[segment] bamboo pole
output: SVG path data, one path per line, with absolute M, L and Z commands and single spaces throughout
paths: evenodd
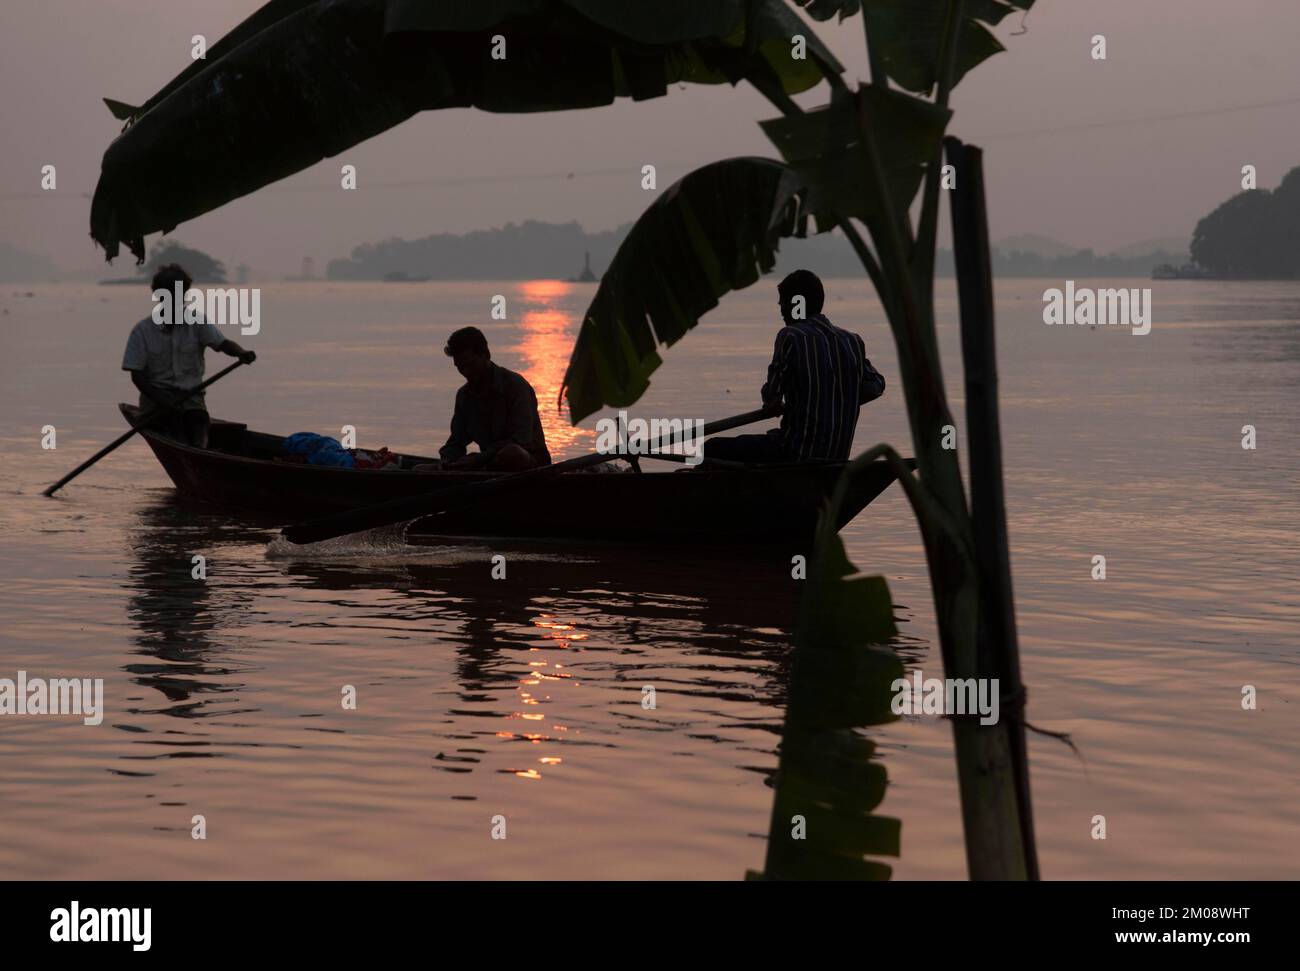
M 956 184 L 950 200 L 959 299 L 966 402 L 971 511 L 976 563 L 980 577 L 979 622 L 977 637 L 977 667 L 982 677 L 998 678 L 1001 695 L 1009 701 L 1001 710 L 1009 715 L 998 728 L 1009 736 L 1026 878 L 1039 879 L 1031 803 L 1021 675 L 1011 576 L 1002 467 L 992 279 L 982 167 L 982 150 L 951 137 L 945 139 L 946 155 L 956 174 Z

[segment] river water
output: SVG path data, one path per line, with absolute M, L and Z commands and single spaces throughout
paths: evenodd
M 70 716 L 0 715 L 0 875 L 48 878 L 737 878 L 762 867 L 798 590 L 787 563 L 767 557 L 484 544 L 361 547 L 351 555 L 290 560 L 267 556 L 274 530 L 179 501 L 146 445 L 135 439 L 50 500 L 38 492 L 123 429 L 114 404 L 134 397 L 119 363 L 129 327 L 149 310 L 144 288 L 7 284 L 2 287 L 0 676 L 103 678 L 106 713 L 97 727 Z M 1054 739 L 1030 737 L 1035 811 L 1045 878 L 1293 878 L 1300 873 L 1300 491 L 1300 284 L 1088 281 L 1154 288 L 1152 332 L 1043 325 L 1043 280 L 1000 280 L 997 297 L 1003 421 L 1014 582 L 1031 722 L 1073 736 L 1082 758 Z M 238 338 L 260 356 L 208 392 L 212 414 L 282 434 L 356 427 L 359 445 L 431 453 L 442 443 L 458 378 L 440 347 L 455 326 L 482 326 L 498 361 L 525 374 L 537 389 L 553 456 L 569 457 L 593 446 L 592 422 L 569 428 L 552 406 L 591 285 L 534 283 L 265 283 L 260 334 Z M 728 299 L 672 350 L 633 415 L 714 419 L 754 408 L 776 327 L 774 286 L 766 282 Z M 923 715 L 873 729 L 891 784 L 878 812 L 903 821 L 896 879 L 965 876 L 950 726 Z M 842 533 L 859 569 L 888 577 L 900 624 L 899 651 L 927 677 L 941 676 L 926 570 L 910 510 L 894 486 Z M 882 314 L 865 282 L 830 281 L 827 313 L 860 333 L 891 386 L 859 421 L 858 449 L 885 440 L 911 452 L 894 351 Z M 964 447 L 954 289 L 939 281 L 940 334 L 960 447 Z M 490 556 L 507 555 L 507 579 L 492 580 Z M 508 320 L 489 318 L 493 295 L 505 295 Z M 41 448 L 44 425 L 55 426 L 57 449 Z M 205 557 L 207 580 L 192 579 L 193 556 Z M 356 710 L 340 705 L 344 685 L 356 689 Z M 1094 556 L 1106 557 L 1106 579 L 1092 579 Z M 1255 427 L 1256 449 L 1242 448 L 1243 425 Z M 1255 687 L 1257 708 L 1242 709 L 1244 685 Z M 491 838 L 495 816 L 505 818 L 507 839 Z M 656 708 L 642 708 L 644 686 L 656 687 Z M 191 838 L 201 814 L 207 839 Z

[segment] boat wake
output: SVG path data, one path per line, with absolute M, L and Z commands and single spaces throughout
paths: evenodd
M 278 536 L 267 545 L 266 554 L 267 559 L 284 560 L 358 559 L 392 559 L 429 556 L 430 548 L 407 544 L 406 536 L 409 521 L 345 535 L 314 543 L 296 544 Z
M 569 552 L 559 553 L 501 545 L 502 541 L 489 544 L 478 538 L 441 537 L 439 542 L 408 541 L 407 531 L 412 521 L 346 535 L 314 543 L 296 544 L 278 536 L 266 545 L 265 554 L 267 559 L 285 563 L 294 562 L 346 561 L 371 565 L 406 564 L 453 566 L 460 563 L 479 562 L 507 549 L 512 561 L 550 561 L 568 563 L 596 563 L 597 559 Z

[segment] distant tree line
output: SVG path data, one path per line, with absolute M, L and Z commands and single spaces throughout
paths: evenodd
M 226 283 L 226 270 L 222 262 L 199 250 L 189 248 L 176 241 L 168 241 L 157 244 L 153 249 L 146 263 L 139 268 L 140 274 L 148 279 L 162 266 L 174 263 L 181 265 L 196 283 Z
M 1186 258 L 1186 254 L 1175 254 L 1163 249 L 1144 254 L 1119 255 L 1115 254 L 1096 254 L 1090 248 L 1050 257 L 1039 254 L 1016 251 L 1004 252 L 992 246 L 992 267 L 995 277 L 1037 277 L 1059 279 L 1086 277 L 1101 278 L 1148 277 L 1154 266 L 1163 263 L 1182 263 Z M 941 249 L 938 256 L 940 276 L 953 276 L 952 253 Z
M 1058 279 L 1096 277 L 1148 277 L 1153 267 L 1161 263 L 1183 263 L 1187 257 L 1186 253 L 1177 254 L 1161 249 L 1142 254 L 1097 254 L 1088 249 L 1052 256 L 1012 249 L 1006 251 L 995 246 L 991 248 L 992 271 L 996 277 L 1037 277 Z M 853 252 L 829 235 L 783 241 L 778 260 L 778 271 L 804 266 L 825 277 L 852 277 L 855 265 Z M 936 252 L 936 274 L 941 277 L 954 276 L 954 262 L 951 250 L 940 248 Z
M 1197 224 L 1191 245 L 1192 258 L 1215 278 L 1262 279 L 1300 279 L 1300 166 L 1291 170 L 1274 191 L 1255 189 L 1242 192 L 1223 203 Z
M 598 276 L 608 266 L 631 224 L 598 233 L 586 233 L 577 222 L 558 224 L 531 221 L 463 234 L 437 234 L 414 240 L 392 239 L 356 247 L 350 257 L 329 262 L 326 277 L 339 280 L 379 280 L 398 273 L 411 278 L 454 279 L 524 279 L 573 277 L 582 269 L 585 253 L 590 253 L 592 267 Z M 993 248 L 994 274 L 1009 277 L 1147 277 L 1157 263 L 1183 263 L 1187 255 L 1160 251 L 1138 255 L 1098 255 L 1087 249 L 1052 257 L 1030 252 L 1004 251 Z M 834 233 L 783 241 L 778 254 L 777 273 L 805 267 L 827 278 L 861 277 L 861 268 L 851 248 Z M 937 269 L 940 276 L 953 275 L 952 253 L 941 248 L 937 255 Z
M 392 239 L 356 247 L 349 258 L 332 260 L 327 266 L 326 277 L 338 280 L 378 280 L 395 273 L 413 278 L 452 279 L 534 279 L 575 277 L 583 270 L 585 254 L 589 252 L 593 269 L 598 275 L 608 264 L 631 224 L 606 232 L 586 233 L 577 222 L 557 224 L 529 220 L 520 224 L 510 223 L 503 227 L 460 234 L 441 233 L 414 240 Z

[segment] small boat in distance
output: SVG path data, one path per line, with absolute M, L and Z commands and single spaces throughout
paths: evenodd
M 427 282 L 431 280 L 431 276 L 412 277 L 404 271 L 391 271 L 383 276 L 382 280 L 389 283 L 398 282 Z
M 674 467 L 671 471 L 639 472 L 575 471 L 539 478 L 524 497 L 512 495 L 488 499 L 418 522 L 413 534 L 458 537 L 546 538 L 627 543 L 786 545 L 804 549 L 813 537 L 819 512 L 835 486 L 846 463 L 828 462 L 719 469 Z M 250 430 L 246 424 L 212 419 L 208 449 L 194 448 L 147 428 L 140 432 L 182 495 L 285 524 L 497 477 L 489 472 L 413 472 L 410 467 L 435 460 L 417 455 L 399 454 L 400 470 L 354 469 L 313 465 L 284 460 L 283 437 Z M 845 499 L 836 528 L 841 528 L 893 483 L 895 475 L 883 460 L 859 478 Z M 119 409 L 133 423 L 140 409 L 123 403 Z
M 1209 279 L 1209 271 L 1192 262 L 1186 262 L 1177 268 L 1171 264 L 1160 264 L 1153 268 L 1151 275 L 1152 280 L 1195 279 Z

